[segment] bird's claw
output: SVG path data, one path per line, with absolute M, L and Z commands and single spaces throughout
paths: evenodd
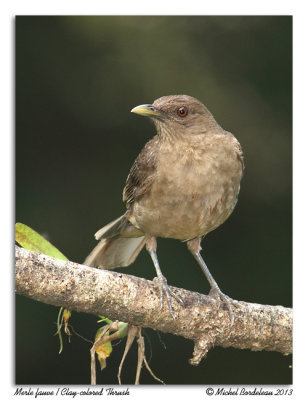
M 219 301 L 219 302 L 223 302 L 226 306 L 229 312 L 230 319 L 231 325 L 230 323 L 230 328 L 233 326 L 235 318 L 234 319 L 234 314 L 232 308 L 232 306 L 236 307 L 240 307 L 240 305 L 238 301 L 234 300 L 228 296 L 226 295 L 217 287 L 218 288 L 212 288 L 210 291 L 209 296 L 213 297 Z
M 166 296 L 169 311 L 173 319 L 175 319 L 175 315 L 173 309 L 170 296 L 174 297 L 182 306 L 184 306 L 184 302 L 181 296 L 178 295 L 173 292 L 170 288 L 165 277 L 164 276 L 160 276 L 156 278 L 155 279 L 157 285 L 158 285 L 160 292 L 160 303 L 161 309 L 163 306 L 164 296 Z

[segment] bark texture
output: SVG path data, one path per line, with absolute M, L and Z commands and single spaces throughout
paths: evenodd
M 154 282 L 126 274 L 96 269 L 68 261 L 58 260 L 39 253 L 32 252 L 16 246 L 15 252 L 16 288 L 17 293 L 45 303 L 95 315 L 103 315 L 113 320 L 125 321 L 132 325 L 151 328 L 181 336 L 193 340 L 195 345 L 193 356 L 190 362 L 196 366 L 212 346 L 233 347 L 243 349 L 276 351 L 286 354 L 292 353 L 292 309 L 279 306 L 263 305 L 244 302 L 240 301 L 234 309 L 235 322 L 231 329 L 228 310 L 211 297 L 182 289 L 172 287 L 173 291 L 182 297 L 185 303 L 185 308 L 173 300 L 173 307 L 176 317 L 175 321 L 171 316 L 167 304 L 160 308 L 160 294 Z

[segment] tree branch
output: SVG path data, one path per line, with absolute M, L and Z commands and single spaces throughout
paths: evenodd
M 120 273 L 92 268 L 72 262 L 55 259 L 42 254 L 32 252 L 15 246 L 16 289 L 17 293 L 45 303 L 95 315 L 103 315 L 113 320 L 121 320 L 133 325 L 147 327 L 185 337 L 194 341 L 195 345 L 193 357 L 190 362 L 196 366 L 212 346 L 233 347 L 243 349 L 276 351 L 286 354 L 292 353 L 292 309 L 279 306 L 263 305 L 243 302 L 239 302 L 239 306 L 234 308 L 235 322 L 231 329 L 228 310 L 211 297 L 182 289 L 172 288 L 174 292 L 182 297 L 185 303 L 185 308 L 173 300 L 173 306 L 176 317 L 175 321 L 171 316 L 166 304 L 160 310 L 160 296 L 154 282 L 133 276 Z

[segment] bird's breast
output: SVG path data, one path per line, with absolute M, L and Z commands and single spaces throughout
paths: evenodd
M 158 153 L 156 173 L 150 191 L 135 202 L 133 212 L 137 223 L 144 232 L 154 236 L 174 238 L 184 240 L 204 235 L 218 226 L 229 216 L 235 206 L 238 194 L 241 175 L 241 166 L 234 151 L 222 145 L 218 149 L 210 146 L 178 146 L 170 146 L 163 149 Z

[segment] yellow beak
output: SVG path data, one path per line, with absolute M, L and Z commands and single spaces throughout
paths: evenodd
M 162 114 L 151 104 L 144 104 L 135 107 L 130 111 L 133 113 L 138 114 L 142 116 L 155 117 L 162 117 Z

